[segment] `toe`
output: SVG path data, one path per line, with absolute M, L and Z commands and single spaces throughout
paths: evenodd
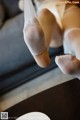
M 56 64 L 57 64 L 63 73 L 71 75 L 76 76 L 78 77 L 80 73 L 80 61 L 76 59 L 76 57 L 69 55 L 65 55 L 61 56 L 57 56 L 55 59 Z
M 24 31 L 24 38 L 25 42 L 33 56 L 35 60 L 39 66 L 44 68 L 48 66 L 50 62 L 50 59 L 48 53 L 47 48 L 45 44 L 45 40 L 44 33 L 37 19 L 33 18 L 28 24 L 25 28 Z

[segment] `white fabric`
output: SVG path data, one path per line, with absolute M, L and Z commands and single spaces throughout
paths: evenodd
M 34 17 L 36 17 L 36 13 L 33 5 L 31 0 L 24 0 L 24 17 L 25 23 L 26 23 Z
M 67 44 L 67 40 L 72 38 L 68 38 L 68 34 L 69 34 L 73 31 L 80 31 L 80 28 L 72 28 L 67 30 L 66 31 L 64 34 L 63 42 L 64 50 L 65 55 L 66 54 L 70 54 L 74 56 L 75 56 L 75 54 L 71 47 L 71 45 Z M 72 40 L 71 39 L 71 41 L 72 41 Z
M 24 31 L 24 38 L 25 42 L 27 45 L 29 49 L 33 56 L 35 55 L 39 55 L 40 54 L 46 49 L 44 37 L 40 38 L 40 35 L 39 37 L 38 35 L 36 40 L 36 37 L 35 37 L 31 39 L 30 40 L 27 36 L 27 31 L 28 29 L 26 28 L 31 27 L 31 25 L 35 27 L 35 25 L 36 24 L 32 23 L 32 20 L 35 16 L 36 18 L 36 13 L 33 5 L 31 1 L 32 0 L 24 0 L 24 20 L 25 18 L 24 28 L 23 33 Z M 64 13 L 65 8 L 63 4 L 61 5 L 63 9 L 63 11 L 62 11 L 60 16 L 59 12 L 59 8 L 58 10 L 56 4 L 55 6 L 53 1 L 50 2 L 50 0 L 46 0 L 45 5 L 44 3 L 42 7 L 41 5 L 41 9 L 46 8 L 50 10 L 55 16 L 58 21 L 58 22 L 62 28 L 61 21 L 61 19 Z M 33 33 L 34 35 L 34 32 Z
M 23 34 L 24 32 L 24 40 L 28 47 L 33 56 L 35 55 L 39 55 L 40 54 L 46 49 L 44 40 L 44 36 L 42 37 L 40 37 L 38 33 L 36 36 L 36 33 L 34 38 L 32 37 L 32 39 L 27 37 L 27 32 L 28 28 L 32 26 L 33 27 L 35 27 L 35 23 L 33 23 L 33 18 L 36 17 L 36 13 L 33 5 L 31 1 L 32 0 L 24 0 L 24 18 L 25 20 Z M 34 30 L 33 33 L 31 32 L 32 33 L 30 34 L 34 34 Z M 35 35 L 32 35 L 33 36 Z
M 26 24 L 26 26 L 24 27 L 24 31 L 23 32 L 24 32 L 24 40 L 27 45 L 31 53 L 32 53 L 32 55 L 34 56 L 34 55 L 38 55 L 40 54 L 47 49 L 45 45 L 45 40 L 44 40 L 45 38 L 44 38 L 44 33 L 42 31 L 41 32 L 37 30 L 37 31 L 34 31 L 35 28 L 37 27 L 37 24 L 39 24 L 37 23 L 38 21 L 36 22 L 36 25 L 35 22 L 32 22 L 32 21 L 28 22 L 28 24 Z M 29 31 L 30 31 L 30 35 L 28 35 L 29 34 Z M 29 29 L 29 27 L 31 28 Z M 28 30 L 30 30 L 28 31 Z

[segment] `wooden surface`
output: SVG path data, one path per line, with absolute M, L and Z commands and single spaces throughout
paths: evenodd
M 42 112 L 48 115 L 51 119 L 52 120 L 80 120 L 80 81 L 76 79 L 77 80 L 72 80 L 68 82 L 64 83 L 49 89 L 31 97 L 25 100 L 10 108 L 5 111 L 8 112 L 9 116 L 10 119 L 14 119 L 20 116 L 29 112 L 37 111 Z

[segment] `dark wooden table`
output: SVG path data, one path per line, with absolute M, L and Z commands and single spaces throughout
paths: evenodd
M 42 92 L 27 99 L 6 110 L 7 113 L 8 111 L 9 117 L 12 120 L 20 116 L 29 112 L 37 111 L 42 112 L 48 115 L 51 119 L 52 120 L 80 120 L 80 81 L 76 79 L 74 80 L 70 80 L 72 81 L 66 82 L 64 83 L 49 89 Z

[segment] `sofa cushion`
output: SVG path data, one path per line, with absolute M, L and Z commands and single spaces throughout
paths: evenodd
M 3 6 L 0 0 L 0 29 L 2 27 L 5 17 L 5 11 Z
M 50 56 L 52 60 L 51 59 L 51 63 L 48 68 L 44 69 L 40 68 L 35 62 L 25 43 L 23 37 L 23 19 L 23 13 L 12 19 L 7 21 L 3 27 L 0 31 L 0 94 L 2 94 L 22 84 L 30 80 L 56 67 L 55 61 L 54 60 L 55 56 L 61 54 L 63 51 L 62 47 L 57 49 L 55 49 L 51 48 L 49 52 L 50 52 Z
M 5 9 L 7 17 L 11 18 L 12 17 L 16 16 L 17 15 L 21 12 L 18 5 L 19 0 L 2 0 L 3 5 Z
M 10 20 L 6 22 L 4 26 L 0 31 L 0 76 L 2 76 L 4 74 L 8 73 L 14 69 L 18 69 L 20 67 L 18 66 L 23 66 L 24 62 L 26 65 L 26 62 L 29 66 L 33 61 L 33 59 L 27 48 L 23 38 L 23 14 L 21 14 L 15 18 Z

